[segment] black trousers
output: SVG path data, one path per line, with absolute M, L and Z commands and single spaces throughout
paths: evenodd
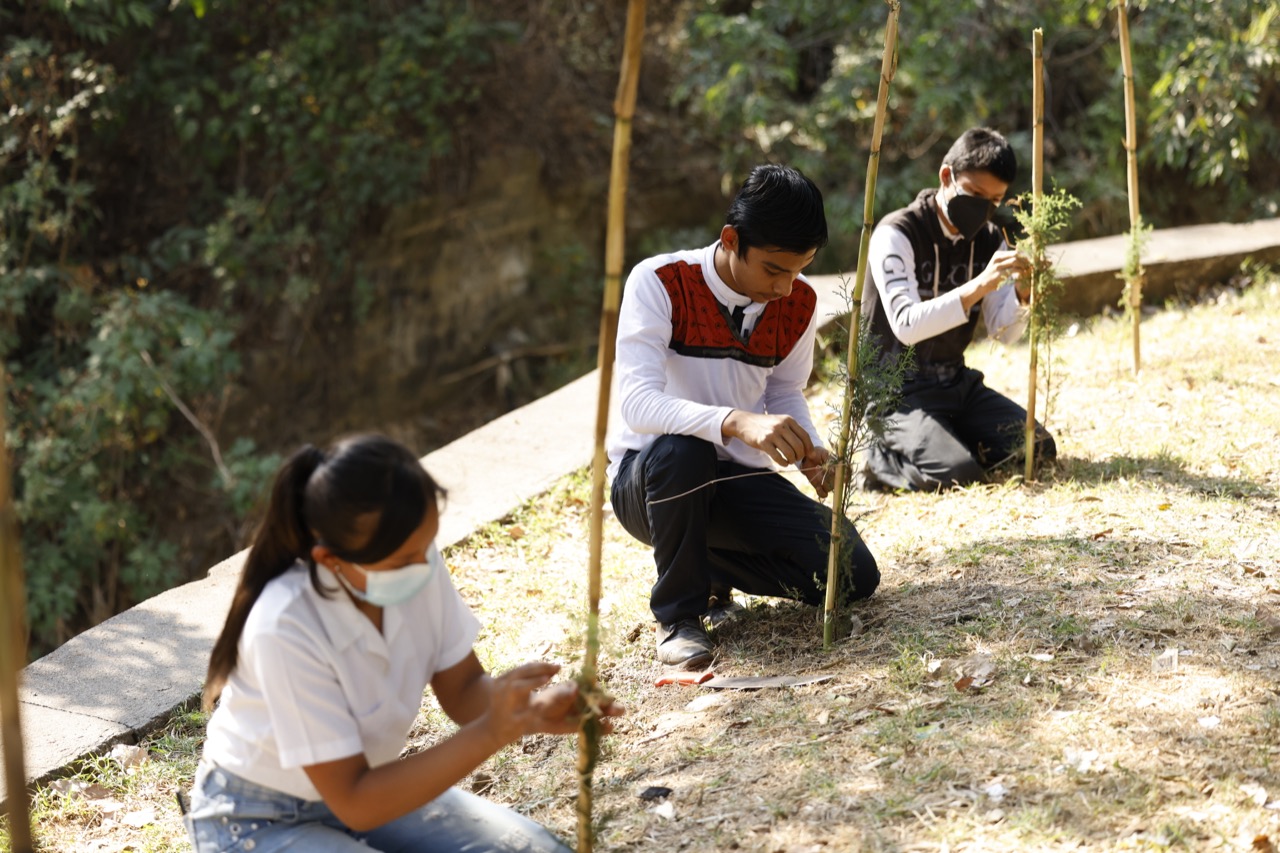
M 824 603 L 832 511 L 806 495 L 781 475 L 716 459 L 715 447 L 701 439 L 671 434 L 625 456 L 611 486 L 611 500 L 617 518 L 631 535 L 653 548 L 657 574 L 649 602 L 657 621 L 668 624 L 705 613 L 710 593 L 726 594 L 730 587 L 750 594 L 784 597 L 815 605 Z M 876 563 L 851 522 L 845 519 L 840 562 L 839 596 L 843 602 L 871 596 L 881 579 Z M 715 479 L 750 473 L 759 475 L 713 483 Z M 684 497 L 662 501 L 696 488 Z
M 962 365 L 914 380 L 904 386 L 899 407 L 886 418 L 883 436 L 874 441 L 867 451 L 866 461 L 872 475 L 888 488 L 925 491 L 985 481 L 987 472 L 1001 463 L 1024 458 L 1026 409 L 985 385 L 982 372 Z M 1036 422 L 1036 461 L 1056 459 L 1056 445 L 1052 436 Z

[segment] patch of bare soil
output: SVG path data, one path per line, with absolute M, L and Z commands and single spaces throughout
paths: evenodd
M 1102 318 L 1075 328 L 1056 347 L 1048 425 L 1058 438 L 1060 462 L 1037 483 L 1004 482 L 934 495 L 857 495 L 859 525 L 885 576 L 877 596 L 853 610 L 835 651 L 823 653 L 819 613 L 793 603 L 742 598 L 747 614 L 718 632 L 717 675 L 827 675 L 827 680 L 802 687 L 741 691 L 677 685 L 658 687 L 647 593 L 654 576 L 651 555 L 609 520 L 605 555 L 603 679 L 630 711 L 608 743 L 596 775 L 597 850 L 656 851 L 1267 849 L 1280 841 L 1280 561 L 1280 311 L 1276 281 L 1243 292 L 1225 291 L 1203 305 L 1165 309 L 1143 323 L 1144 373 L 1131 376 L 1128 327 Z M 449 556 L 457 583 L 488 627 L 480 647 L 488 665 L 501 669 L 533 657 L 580 661 L 585 605 L 587 483 L 581 474 L 507 522 L 485 531 Z M 572 838 L 577 787 L 572 739 L 529 738 L 476 773 L 471 784 Z M 1025 400 L 1027 350 L 980 345 L 970 355 L 992 386 Z M 438 711 L 422 717 L 422 743 L 441 733 Z M 830 392 L 818 387 L 815 412 Z

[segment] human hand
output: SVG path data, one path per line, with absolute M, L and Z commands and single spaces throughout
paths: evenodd
M 824 500 L 834 487 L 835 471 L 835 466 L 831 464 L 831 455 L 826 448 L 815 446 L 812 451 L 796 464 L 807 478 L 816 491 L 819 500 Z
M 780 465 L 785 465 L 802 460 L 815 449 L 811 437 L 792 416 L 754 413 L 736 409 L 722 423 L 722 434 L 727 438 L 737 438 L 746 444 L 763 452 Z
M 996 252 L 989 261 L 983 273 L 993 290 L 1010 277 L 1029 275 L 1031 271 L 1031 264 L 1028 258 L 1015 250 L 1011 249 Z
M 542 704 L 534 700 L 534 691 L 546 685 L 560 669 L 558 664 L 536 661 L 524 664 L 491 679 L 488 707 L 479 721 L 500 746 L 513 742 L 522 736 L 539 730 L 543 712 Z
M 538 717 L 537 732 L 552 734 L 569 734 L 577 731 L 581 722 L 580 706 L 578 685 L 570 680 L 552 685 L 534 694 L 530 704 Z M 609 718 L 620 716 L 624 713 L 624 708 L 614 702 L 613 697 L 603 696 L 599 704 L 601 728 L 604 733 L 612 732 L 614 722 Z

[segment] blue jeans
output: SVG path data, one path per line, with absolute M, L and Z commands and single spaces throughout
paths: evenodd
M 250 782 L 217 767 L 201 763 L 191 795 L 191 808 L 184 819 L 196 853 L 398 853 L 570 853 L 569 849 L 542 826 L 506 808 L 453 787 L 421 808 L 369 832 L 357 832 L 346 827 L 322 801 L 307 801 Z

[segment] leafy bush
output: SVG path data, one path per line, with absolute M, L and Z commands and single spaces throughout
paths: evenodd
M 238 546 L 243 520 L 278 462 L 243 436 L 222 449 L 217 428 L 243 366 L 240 354 L 263 336 L 292 336 L 357 315 L 370 298 L 353 251 L 389 206 L 412 198 L 453 138 L 451 110 L 475 97 L 466 72 L 487 62 L 489 46 L 511 30 L 477 19 L 464 2 L 355 4 L 310 0 L 266 4 L 244 0 L 209 0 L 188 6 L 116 0 L 79 0 L 0 10 L 3 56 L 0 60 L 0 348 L 10 412 L 16 498 L 24 535 L 33 651 L 40 654 L 77 631 L 200 571 Z
M 898 58 L 882 155 L 879 209 L 886 212 L 908 203 L 918 189 L 936 183 L 940 161 L 950 143 L 967 127 L 985 123 L 1005 132 L 1029 161 L 1031 114 L 1031 30 L 1045 29 L 1047 170 L 1056 183 L 1086 202 L 1067 237 L 1095 236 L 1128 230 L 1124 207 L 1123 103 L 1115 14 L 1108 0 L 1067 3 L 1027 0 L 975 4 L 920 0 L 902 5 Z M 735 175 L 760 158 L 790 161 L 827 188 L 834 240 L 827 263 L 850 263 L 855 256 L 862 168 L 869 141 L 887 6 L 819 0 L 785 4 L 729 0 L 691 4 L 691 20 L 684 36 L 688 75 L 673 97 L 721 141 L 724 168 Z M 1144 220 L 1159 226 L 1275 216 L 1280 177 L 1280 93 L 1276 71 L 1280 49 L 1275 33 L 1280 4 L 1273 0 L 1148 0 L 1140 3 L 1131 28 L 1138 90 Z M 1026 163 L 1012 195 L 1029 185 Z M 1189 184 L 1209 189 L 1188 198 Z

